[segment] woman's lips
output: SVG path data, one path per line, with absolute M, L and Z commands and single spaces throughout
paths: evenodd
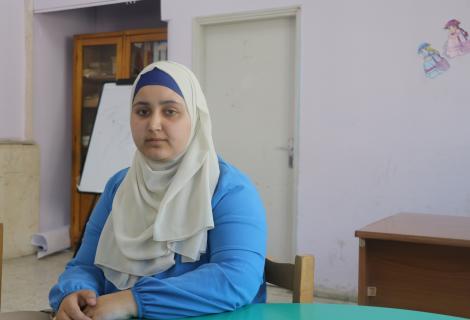
M 152 145 L 158 145 L 164 142 L 167 142 L 167 139 L 159 138 L 150 138 L 145 140 L 146 143 Z

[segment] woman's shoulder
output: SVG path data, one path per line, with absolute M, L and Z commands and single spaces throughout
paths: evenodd
M 223 186 L 225 187 L 230 186 L 234 186 L 240 184 L 247 184 L 251 185 L 252 183 L 249 177 L 239 169 L 219 156 L 218 161 L 219 159 L 219 167 L 220 173 L 219 177 L 218 186 Z
M 257 194 L 256 188 L 250 178 L 244 173 L 236 167 L 223 159 L 219 155 L 219 167 L 220 173 L 219 178 L 216 189 L 214 193 L 214 199 L 212 200 L 217 200 L 230 193 L 244 192 L 245 193 L 253 193 Z
M 240 219 L 246 219 L 255 220 L 261 223 L 264 221 L 265 210 L 260 196 L 254 184 L 249 177 L 233 165 L 225 161 L 219 157 L 219 165 L 220 173 L 218 183 L 212 199 L 212 204 L 215 223 L 219 223 L 226 218 L 232 219 L 236 216 Z
M 126 168 L 119 171 L 112 176 L 108 181 L 105 188 L 105 193 L 110 193 L 114 196 L 120 184 L 121 184 L 125 177 L 129 169 L 130 168 Z

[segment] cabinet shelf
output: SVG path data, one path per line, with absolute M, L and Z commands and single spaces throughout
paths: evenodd
M 86 108 L 97 108 L 99 103 L 99 95 L 88 98 L 85 98 L 83 102 L 83 107 Z
M 83 76 L 83 79 L 87 81 L 100 82 L 115 81 L 116 79 L 117 78 L 113 75 L 103 75 L 101 76 Z

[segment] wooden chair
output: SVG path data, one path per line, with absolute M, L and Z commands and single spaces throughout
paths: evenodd
M 265 278 L 267 282 L 293 291 L 293 303 L 313 303 L 314 275 L 314 257 L 310 255 L 297 255 L 295 258 L 295 264 L 274 262 L 267 257 L 265 261 Z

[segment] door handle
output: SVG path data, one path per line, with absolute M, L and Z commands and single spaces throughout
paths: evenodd
M 294 160 L 294 139 L 289 137 L 288 142 L 286 147 L 279 147 L 276 149 L 287 151 L 288 155 L 288 164 L 289 168 L 293 168 Z

